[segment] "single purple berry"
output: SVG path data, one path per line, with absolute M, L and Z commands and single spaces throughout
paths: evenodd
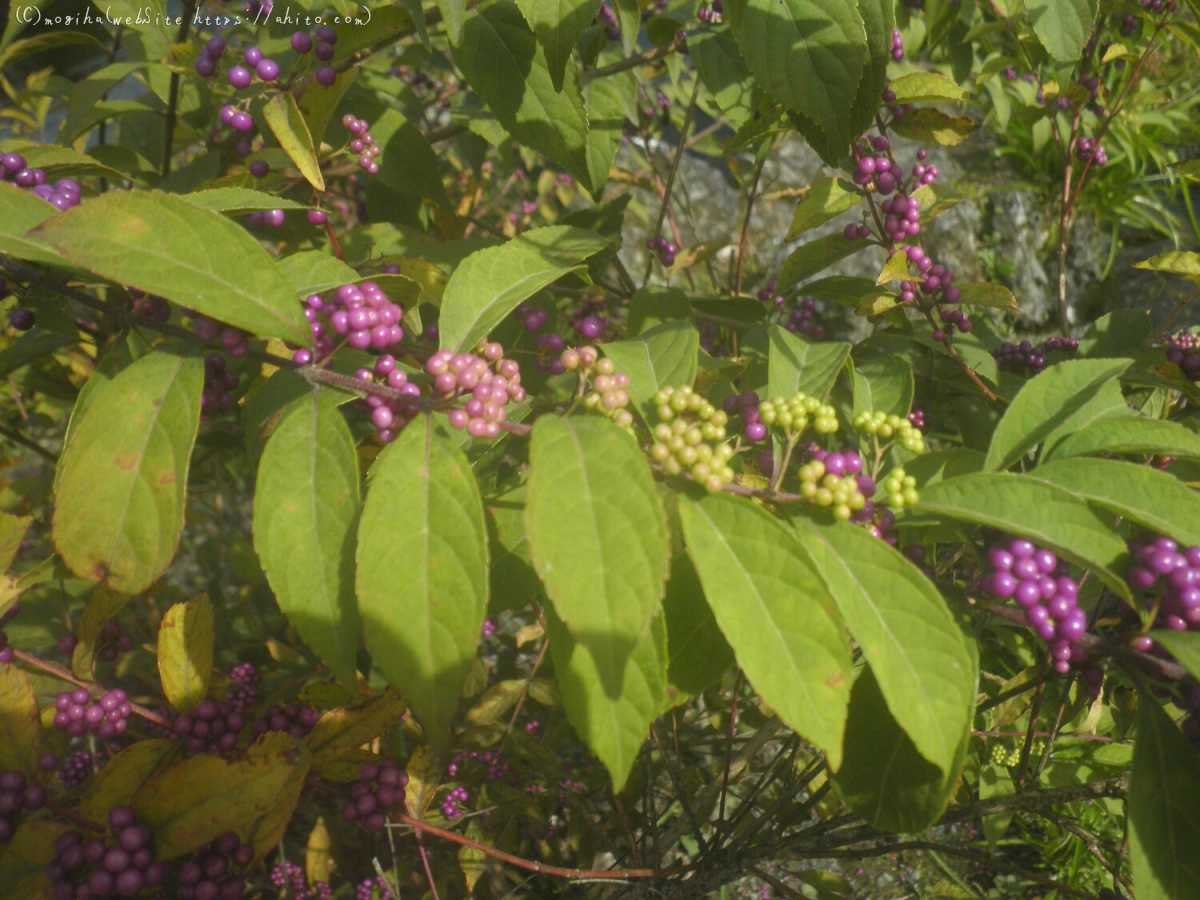
M 306 32 L 295 32 L 291 38 L 291 45 L 294 51 L 300 54 L 304 54 L 308 52 L 312 49 L 313 43 L 311 38 Z
M 337 74 L 335 70 L 327 66 L 322 66 L 317 69 L 315 73 L 315 80 L 321 85 L 327 87 L 331 86 L 337 81 Z
M 236 89 L 243 89 L 249 86 L 252 80 L 252 76 L 249 70 L 242 66 L 233 66 L 227 74 L 227 78 L 230 84 Z

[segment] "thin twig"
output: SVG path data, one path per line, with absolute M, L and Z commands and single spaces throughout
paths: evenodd
M 603 67 L 584 71 L 581 77 L 583 83 L 654 62 L 682 49 L 686 46 L 686 40 L 678 38 L 665 45 L 651 49 Z
M 170 78 L 167 106 L 165 113 L 166 119 L 162 163 L 162 178 L 166 179 L 171 171 L 174 133 L 177 115 L 180 75 L 179 71 L 172 71 Z M 186 42 L 191 23 L 196 7 L 192 0 L 184 0 L 181 21 L 175 44 L 182 44 Z
M 686 144 L 687 133 L 691 123 L 696 106 L 701 81 L 697 78 L 686 111 L 684 120 L 680 127 L 679 141 L 674 154 L 665 185 L 661 204 L 652 236 L 656 238 L 661 236 L 662 227 L 668 211 L 674 183 Z M 653 252 L 648 257 L 646 270 L 643 280 L 643 286 L 648 283 L 653 266 Z
M 0 425 L 0 435 L 37 453 L 52 464 L 57 464 L 58 456 L 51 451 L 29 438 L 16 431 Z
M 740 236 L 733 282 L 733 291 L 734 296 L 740 296 L 741 291 L 744 261 L 752 212 L 762 172 L 766 161 L 765 157 L 757 163 L 754 173 L 752 185 L 748 196 L 744 219 Z

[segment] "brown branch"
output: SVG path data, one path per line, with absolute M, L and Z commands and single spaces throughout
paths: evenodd
M 648 50 L 604 67 L 583 71 L 581 80 L 585 84 L 592 80 L 614 74 L 654 62 L 682 49 L 686 46 L 686 40 L 677 38 L 668 44 Z

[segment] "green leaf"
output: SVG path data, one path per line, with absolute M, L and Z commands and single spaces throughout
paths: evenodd
M 807 118 L 837 146 L 847 148 L 852 137 L 851 114 L 868 59 L 866 31 L 856 5 L 842 0 L 733 0 L 725 5 L 725 13 L 742 53 L 757 81 L 779 104 Z
M 475 653 L 488 598 L 488 558 L 483 506 L 476 481 L 467 459 L 454 440 L 434 430 L 431 416 L 421 416 L 381 453 L 371 469 L 358 533 L 357 590 L 365 640 L 383 674 L 408 700 L 430 739 L 438 743 L 455 716 L 458 697 Z
M 875 282 L 877 287 L 893 281 L 905 279 L 909 277 L 908 267 L 909 263 L 907 252 L 902 250 L 893 254 L 881 271 Z
M 930 485 L 942 480 L 980 471 L 984 460 L 984 453 L 966 448 L 955 448 L 947 450 L 926 453 L 906 462 L 904 466 L 906 473 L 917 478 L 919 484 Z
M 116 617 L 129 601 L 130 596 L 114 591 L 105 585 L 100 585 L 94 589 L 78 621 L 75 630 L 78 641 L 72 654 L 71 669 L 76 678 L 93 681 L 93 669 L 96 651 L 103 627 L 111 620 Z
M 973 134 L 978 126 L 971 118 L 951 115 L 931 107 L 923 107 L 906 112 L 903 117 L 892 121 L 889 126 L 902 136 L 919 141 L 936 143 L 945 146 L 954 146 L 961 143 Z
M 346 687 L 356 688 L 356 657 L 361 630 L 354 592 L 354 559 L 355 535 L 361 506 L 357 452 L 351 433 L 337 407 L 341 397 L 330 391 L 318 390 L 287 405 L 260 458 L 254 501 L 253 542 L 280 607 L 298 633 Z
M 447 28 L 447 34 L 453 47 L 457 47 L 463 43 L 464 25 L 466 17 L 467 5 L 465 0 L 436 0 L 437 4 Z
M 688 34 L 687 49 L 696 67 L 696 72 L 704 86 L 712 95 L 717 105 L 735 128 L 744 124 L 753 113 L 754 82 L 738 49 L 732 33 L 728 27 L 719 27 Z
M 851 691 L 845 733 L 845 756 L 831 778 L 834 787 L 845 803 L 873 827 L 900 833 L 920 833 L 935 823 L 942 813 L 953 791 L 957 773 L 965 754 L 969 733 L 965 728 L 959 737 L 959 751 L 946 772 L 924 758 L 891 712 L 872 669 L 868 665 L 859 676 Z
M 360 71 L 359 67 L 352 67 L 339 73 L 333 85 L 325 86 L 318 83 L 314 80 L 308 83 L 295 102 L 300 112 L 314 148 L 320 148 L 325 133 L 344 95 L 357 79 Z
M 305 295 L 329 290 L 359 280 L 359 275 L 355 270 L 334 256 L 320 251 L 302 251 L 280 259 L 277 264 L 283 276 L 293 287 L 296 294 Z
M 865 195 L 851 183 L 839 178 L 823 177 L 816 180 L 796 209 L 785 239 L 791 241 L 801 234 L 826 223 L 861 203 Z
M 519 609 L 525 606 L 531 598 L 542 597 L 543 590 L 532 563 L 524 526 L 526 487 L 523 482 L 495 498 L 489 498 L 487 507 L 491 564 L 490 571 L 491 615 L 506 608 Z
M 1200 281 L 1200 253 L 1192 251 L 1171 251 L 1134 264 L 1135 268 L 1164 272 L 1181 276 L 1189 280 Z
M 189 601 L 172 605 L 160 623 L 157 645 L 157 661 L 164 694 L 173 707 L 180 713 L 188 713 L 206 696 L 212 669 L 214 638 L 213 609 L 208 596 L 202 593 Z
M 401 720 L 406 710 L 406 704 L 392 688 L 353 708 L 336 708 L 325 714 L 314 727 L 307 740 L 307 745 L 312 754 L 314 763 L 319 763 L 346 755 L 380 737 Z
M 510 0 L 499 0 L 468 18 L 463 27 L 463 40 L 453 48 L 454 60 L 477 94 L 485 101 L 500 123 L 518 141 L 563 166 L 580 181 L 583 187 L 595 196 L 607 178 L 608 169 L 594 165 L 588 145 L 589 123 L 582 101 L 578 72 L 574 67 L 568 69 L 561 90 L 555 89 L 544 53 L 515 3 Z
M 567 718 L 580 738 L 607 768 L 616 792 L 623 788 L 645 740 L 650 725 L 660 713 L 666 686 L 667 652 L 663 616 L 653 617 L 626 655 L 615 681 L 619 686 L 614 690 L 611 676 L 584 643 L 578 640 L 560 619 L 553 605 L 544 608 L 550 651 Z
M 616 13 L 618 18 L 621 35 L 622 49 L 627 56 L 631 54 L 638 48 L 638 36 L 641 29 L 641 11 L 637 0 L 615 0 Z
M 199 207 L 228 215 L 241 215 L 249 212 L 276 209 L 308 209 L 307 205 L 260 191 L 244 188 L 226 187 L 210 189 L 179 195 L 182 199 Z
M 876 287 L 873 279 L 850 276 L 831 276 L 805 284 L 802 289 L 804 295 L 820 299 L 825 299 L 855 307 L 861 297 Z
M 21 543 L 33 519 L 29 516 L 15 516 L 5 512 L 0 512 L 0 574 L 6 572 L 20 549 Z
M 148 779 L 165 768 L 179 756 L 182 749 L 178 741 L 163 739 L 144 739 L 131 744 L 109 760 L 97 773 L 79 801 L 79 813 L 95 822 L 105 821 L 114 806 L 128 805 L 141 787 Z
M 89 200 L 43 224 L 32 235 L 56 248 L 68 260 L 103 277 L 160 296 L 256 334 L 310 346 L 312 338 L 300 304 L 265 249 L 245 229 L 217 213 L 201 209 L 179 196 L 159 192 L 113 191 Z
M 630 299 L 626 331 L 629 336 L 637 336 L 654 327 L 672 321 L 691 321 L 693 313 L 691 304 L 687 295 L 680 289 L 650 285 L 636 291 Z
M 885 356 L 862 363 L 853 369 L 853 411 L 855 415 L 861 412 L 881 412 L 891 415 L 907 416 L 911 408 L 914 392 L 914 375 L 911 365 L 901 356 Z
M 439 321 L 440 347 L 458 352 L 470 350 L 523 301 L 572 270 L 588 257 L 607 247 L 607 240 L 594 232 L 570 226 L 549 226 L 527 232 L 499 246 L 476 251 L 461 262 L 445 287 Z
M 46 172 L 48 180 L 54 180 L 59 178 L 104 177 L 123 180 L 127 177 L 120 172 L 101 163 L 94 158 L 71 148 L 48 144 L 18 148 L 25 161 L 28 168 L 41 168 Z
M 1067 490 L 1029 476 L 1010 473 L 976 473 L 953 478 L 922 488 L 917 510 L 990 527 L 1033 540 L 1077 564 L 1094 570 L 1105 583 L 1123 597 L 1129 597 L 1128 587 L 1117 573 L 1128 563 L 1125 541 L 1116 533 L 1109 515 L 1101 515 Z
M 1098 421 L 1071 434 L 1053 448 L 1053 452 L 1046 456 L 1047 460 L 1101 453 L 1139 453 L 1200 458 L 1200 436 L 1178 423 L 1139 416 Z
M 787 398 L 800 391 L 823 400 L 829 393 L 848 357 L 851 348 L 848 343 L 838 342 L 809 343 L 776 325 L 769 328 L 770 352 L 768 362 L 768 393 L 771 398 Z
M 60 472 L 52 532 L 54 542 L 65 563 L 80 577 L 101 581 L 126 594 L 137 594 L 154 582 L 172 560 L 183 527 L 188 463 L 198 428 L 204 373 L 203 358 L 155 351 L 134 362 L 97 390 L 59 463 Z
M 896 94 L 896 99 L 892 102 L 897 105 L 919 102 L 949 101 L 954 102 L 966 100 L 970 93 L 953 81 L 938 73 L 921 71 L 902 76 L 891 81 L 888 88 Z
M 867 47 L 867 56 L 864 67 L 864 74 L 858 86 L 850 119 L 851 134 L 863 133 L 874 123 L 877 112 L 882 103 L 882 92 L 888 85 L 887 72 L 891 59 L 891 46 L 892 34 L 896 24 L 893 0 L 857 0 L 857 10 L 864 25 Z
M 549 414 L 538 419 L 531 437 L 526 527 L 533 563 L 559 616 L 590 655 L 610 696 L 618 696 L 627 662 L 658 611 L 667 574 L 669 548 L 666 517 L 645 456 L 629 434 L 607 419 L 597 417 L 561 418 Z
M 1075 414 L 1108 384 L 1133 364 L 1131 359 L 1111 360 L 1071 360 L 1051 366 L 1025 384 L 1016 396 L 995 429 L 985 465 L 987 471 L 1007 469 Z
M 312 187 L 318 191 L 325 190 L 325 183 L 315 154 L 313 138 L 293 95 L 285 90 L 274 94 L 263 108 L 263 116 L 279 144 Z
M 389 108 L 371 122 L 371 133 L 376 144 L 382 148 L 382 154 L 378 159 L 380 170 L 376 177 L 383 183 L 401 193 L 431 200 L 445 207 L 450 207 L 442 180 L 439 161 L 422 131 L 399 112 Z
M 1077 357 L 1086 358 L 1133 356 L 1152 331 L 1152 322 L 1146 310 L 1132 309 L 1122 309 L 1105 315 L 1091 323 L 1081 339 L 1077 352 Z
M 1030 477 L 1050 482 L 1095 505 L 1099 505 L 1154 531 L 1168 536 L 1187 546 L 1200 544 L 1200 495 L 1172 475 L 1147 466 L 1128 462 L 1088 458 L 1077 458 L 1040 466 L 1030 473 Z
M 1200 679 L 1200 632 L 1180 632 L 1164 629 L 1150 632 L 1150 637 L 1167 649 L 1184 668 L 1195 678 Z
M 1192 851 L 1200 842 L 1200 755 L 1147 691 L 1139 690 L 1137 708 L 1137 734 L 1127 796 L 1131 864 L 1138 900 L 1172 900 L 1200 896 L 1200 856 Z
M 846 624 L 876 676 L 890 711 L 924 758 L 950 775 L 972 715 L 977 676 L 975 664 L 959 627 L 943 599 L 929 579 L 895 549 L 859 528 L 843 523 L 822 527 L 802 518 L 793 519 L 798 539 L 838 604 Z
M 1038 463 L 1048 462 L 1056 452 L 1059 444 L 1077 432 L 1099 422 L 1133 418 L 1138 414 L 1130 409 L 1122 391 L 1120 382 L 1115 379 L 1102 386 L 1100 390 L 1050 432 L 1043 441 Z
M 843 749 L 842 737 L 849 697 L 850 659 L 836 604 L 792 534 L 769 513 L 745 499 L 717 493 L 699 503 L 680 497 L 680 512 L 686 542 L 713 614 L 754 688 L 787 724 L 825 752 L 833 767 L 840 765 Z
M 563 90 L 565 70 L 570 63 L 573 49 L 581 34 L 591 23 L 600 5 L 600 0 L 517 0 L 518 7 L 536 36 L 543 50 L 553 86 L 556 91 Z
M 691 386 L 696 376 L 699 347 L 699 334 L 692 322 L 679 320 L 667 322 L 643 332 L 635 339 L 602 344 L 604 355 L 613 361 L 616 371 L 625 373 L 629 378 L 628 394 L 649 422 L 655 407 L 652 398 L 659 389 L 668 386 Z
M 679 554 L 672 561 L 671 575 L 667 583 L 663 604 L 669 652 L 668 682 L 678 691 L 695 696 L 718 683 L 735 661 L 734 653 L 720 629 L 706 598 L 694 566 L 687 554 Z
M 935 182 L 931 184 L 923 185 L 912 192 L 911 196 L 920 202 L 920 221 L 922 225 L 945 213 L 959 204 L 964 199 L 962 195 L 947 186 Z
M 869 244 L 863 241 L 848 241 L 842 233 L 838 231 L 805 243 L 789 254 L 780 270 L 777 280 L 777 290 L 782 291 L 808 279 L 845 258 L 861 250 Z
M 0 190 L 0 252 L 19 258 L 36 262 L 62 265 L 66 262 L 53 249 L 44 245 L 34 236 L 25 236 L 29 231 L 58 213 L 57 208 L 36 196 L 13 185 L 4 185 Z
M 990 283 L 969 283 L 956 286 L 960 289 L 959 303 L 993 308 L 1015 313 L 1020 311 L 1015 297 L 1009 289 L 1001 285 Z
M 38 898 L 51 896 L 51 887 L 46 874 L 46 868 L 56 857 L 54 846 L 56 839 L 71 828 L 65 823 L 44 819 L 27 818 L 18 828 L 6 845 L 5 851 L 0 857 L 0 896 L 16 898 Z
M 243 754 L 232 758 L 203 755 L 182 761 L 146 781 L 131 802 L 138 820 L 153 830 L 156 858 L 168 861 L 197 849 L 228 830 L 235 830 L 256 848 L 256 859 L 265 855 L 263 845 L 276 845 L 283 834 L 282 829 L 273 829 L 278 833 L 262 835 L 263 826 L 285 815 L 285 821 L 291 817 L 312 759 L 304 745 L 284 732 L 268 732 Z
M 1072 63 L 1078 60 L 1092 30 L 1098 11 L 1098 0 L 1026 0 L 1025 6 L 1032 20 L 1034 30 L 1042 44 L 1053 59 L 1060 63 Z
M 12 663 L 0 663 L 0 765 L 6 771 L 13 770 L 32 775 L 36 773 L 42 733 L 37 700 L 31 683 L 25 672 Z

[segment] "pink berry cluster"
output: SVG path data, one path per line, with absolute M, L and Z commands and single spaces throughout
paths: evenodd
M 855 184 L 871 189 L 884 196 L 888 196 L 899 187 L 903 187 L 903 169 L 891 160 L 888 154 L 890 143 L 886 136 L 879 135 L 869 139 L 863 137 L 856 141 L 853 149 L 856 157 L 855 168 L 852 180 Z
M 230 831 L 220 835 L 210 843 L 203 846 L 194 851 L 192 858 L 180 866 L 178 874 L 178 885 L 175 895 L 179 900 L 242 900 L 246 889 L 245 871 L 254 861 L 255 853 L 253 845 L 244 843 L 235 832 Z M 239 869 L 244 871 L 242 875 L 234 874 Z
M 360 778 L 352 786 L 350 799 L 342 806 L 342 815 L 347 822 L 358 823 L 368 832 L 375 833 L 383 830 L 386 824 L 388 811 L 405 808 L 405 791 L 408 781 L 407 774 L 392 760 L 386 759 L 379 762 L 365 762 L 360 771 Z
M 663 237 L 659 236 L 648 239 L 646 243 L 647 248 L 653 252 L 658 254 L 660 262 L 664 268 L 668 268 L 672 266 L 679 249 L 677 245 Z
M 135 897 L 144 890 L 157 888 L 162 882 L 167 869 L 156 860 L 151 846 L 152 834 L 148 827 L 137 822 L 133 811 L 127 806 L 116 806 L 110 812 L 107 819 L 110 831 L 109 840 L 98 837 L 85 838 L 76 830 L 64 832 L 54 843 L 54 859 L 46 866 L 46 873 L 51 883 L 55 900 L 103 900 L 119 897 Z
M 484 778 L 488 781 L 497 781 L 513 772 L 500 751 L 491 751 L 465 750 L 457 753 L 447 767 L 447 773 L 451 778 L 458 777 L 466 766 L 480 766 L 484 771 Z
M 271 884 L 280 890 L 280 897 L 286 896 L 293 900 L 332 900 L 332 887 L 326 882 L 314 882 L 311 889 L 308 885 L 305 868 L 288 860 L 284 860 L 273 868 L 269 878 Z
M 305 312 L 314 341 L 314 350 L 296 349 L 292 359 L 299 364 L 309 364 L 323 359 L 333 351 L 335 344 L 334 334 L 345 335 L 348 345 L 357 350 L 373 349 L 383 351 L 400 343 L 405 335 L 400 323 L 404 313 L 403 307 L 392 302 L 376 282 L 367 281 L 360 284 L 350 283 L 341 285 L 327 302 L 318 294 L 309 295 L 305 301 Z
M 373 369 L 361 368 L 356 373 L 356 378 L 366 384 L 376 384 L 375 376 L 382 377 L 387 386 L 399 392 L 402 396 L 398 399 L 386 398 L 369 393 L 364 400 L 371 410 L 372 423 L 376 430 L 376 437 L 382 443 L 390 443 L 420 411 L 420 406 L 412 399 L 420 396 L 420 386 L 408 381 L 407 373 L 397 367 L 395 358 L 389 354 L 383 354 L 376 358 Z
M 1188 379 L 1194 381 L 1200 381 L 1200 335 L 1185 332 L 1181 332 L 1168 337 L 1167 348 L 1167 361 L 1179 366 Z
M 65 730 L 70 737 L 82 737 L 90 731 L 100 740 L 109 740 L 125 732 L 128 718 L 133 711 L 124 691 L 118 688 L 104 694 L 98 703 L 92 703 L 89 691 L 81 687 L 57 695 L 54 702 L 56 712 L 53 718 L 54 726 Z
M 8 643 L 7 634 L 0 628 L 0 664 L 10 664 L 15 656 L 14 648 Z M 18 614 L 20 609 L 19 604 L 15 603 L 0 616 L 0 627 L 2 626 Z
M 702 6 L 697 13 L 697 18 L 702 22 L 713 24 L 720 24 L 723 20 L 723 0 L 712 0 L 711 6 Z
M 201 401 L 201 421 L 208 421 L 223 413 L 228 412 L 233 406 L 233 393 L 240 384 L 239 374 L 228 369 L 225 358 L 219 354 L 209 354 L 205 361 L 205 378 Z
M 1018 343 L 1004 342 L 992 353 L 999 368 L 1019 373 L 1038 374 L 1047 366 L 1050 353 L 1062 351 L 1073 352 L 1078 348 L 1079 341 L 1071 338 L 1053 337 L 1034 347 L 1027 339 Z
M 32 194 L 48 202 L 60 210 L 66 210 L 79 205 L 81 197 L 81 187 L 76 180 L 68 178 L 60 179 L 52 185 L 48 184 L 44 169 L 27 167 L 25 158 L 21 154 L 13 152 L 0 155 L 0 180 L 8 180 L 20 187 L 28 189 Z
M 890 53 L 893 60 L 898 61 L 904 59 L 904 51 L 902 35 L 899 29 L 894 29 L 891 36 Z
M 235 131 L 246 134 L 254 130 L 254 124 L 253 119 L 249 113 L 226 103 L 219 112 L 219 117 L 221 122 Z M 249 146 L 245 155 L 249 155 Z
M 292 702 L 281 706 L 275 705 L 268 707 L 262 715 L 254 721 L 251 727 L 252 736 L 256 739 L 266 732 L 285 732 L 298 739 L 303 738 L 309 734 L 320 719 L 320 713 L 313 707 Z
M 247 662 L 236 665 L 229 671 L 229 678 L 231 683 L 226 692 L 226 700 L 239 710 L 244 711 L 248 709 L 258 700 L 258 685 L 261 679 L 253 664 Z
M 740 417 L 742 422 L 742 436 L 745 440 L 756 443 L 765 440 L 768 435 L 768 428 L 762 421 L 759 411 L 760 397 L 755 391 L 747 390 L 740 394 L 728 396 L 723 403 L 723 409 L 730 418 L 736 415 Z
M 1108 161 L 1105 149 L 1094 139 L 1090 137 L 1081 137 L 1076 143 L 1075 154 L 1078 159 L 1085 161 L 1090 159 L 1095 166 L 1105 166 Z
M 248 334 L 232 326 L 224 325 L 209 317 L 197 314 L 192 314 L 191 319 L 192 329 L 201 340 L 208 342 L 219 340 L 223 350 L 230 355 L 236 357 L 244 356 L 249 348 L 249 338 Z
M 65 759 L 58 773 L 60 780 L 69 789 L 80 786 L 90 778 L 94 772 L 95 762 L 92 753 L 86 750 L 80 750 Z M 54 764 L 50 764 L 53 754 L 45 754 L 39 762 L 39 766 L 45 771 L 48 764 L 52 770 L 57 763 L 57 758 L 54 758 Z
M 1134 563 L 1126 574 L 1126 580 L 1135 592 L 1141 592 L 1148 610 L 1157 604 L 1158 611 L 1154 626 L 1177 631 L 1200 631 L 1200 546 L 1182 548 L 1174 541 L 1164 536 L 1145 536 L 1129 543 Z M 1149 639 L 1142 636 L 1135 640 L 1135 649 L 1149 649 Z
M 373 879 L 366 879 L 356 885 L 355 890 L 355 900 L 394 900 L 389 885 L 383 879 L 375 878 Z
M 926 428 L 926 419 L 929 414 L 928 408 L 920 407 L 922 408 L 914 408 L 907 417 L 908 421 L 915 427 L 924 431 Z
M 621 33 L 616 15 L 611 8 L 606 0 L 602 0 L 600 7 L 595 17 L 599 24 L 605 27 L 608 40 L 616 42 L 621 40 Z
M 469 801 L 469 792 L 464 786 L 460 785 L 452 789 L 441 802 L 440 807 L 445 818 L 452 820 L 461 817 L 464 811 L 462 805 Z
M 227 79 L 230 85 L 239 90 L 248 87 L 255 76 L 262 82 L 273 82 L 278 78 L 280 71 L 278 63 L 271 59 L 267 58 L 257 46 L 251 45 L 245 48 L 243 52 L 243 58 L 245 65 L 236 65 L 230 68 L 227 74 Z
M 526 390 L 521 386 L 519 366 L 515 360 L 504 358 L 504 348 L 499 343 L 491 342 L 478 347 L 479 355 L 442 350 L 435 352 L 426 362 L 425 371 L 434 378 L 434 391 L 443 400 L 465 397 L 465 405 L 448 410 L 449 423 L 456 429 L 465 429 L 472 437 L 492 439 L 498 437 L 510 403 L 521 403 L 526 397 Z
M 47 793 L 45 787 L 38 783 L 29 781 L 24 772 L 16 770 L 0 772 L 0 843 L 10 840 L 16 829 L 15 819 L 23 812 L 33 813 L 43 808 L 47 799 Z
M 190 713 L 177 716 L 173 723 L 175 735 L 184 739 L 187 752 L 194 755 L 209 754 L 232 751 L 237 745 L 239 733 L 245 725 L 244 713 L 228 701 L 216 702 L 205 700 L 197 704 Z
M 382 153 L 382 147 L 374 143 L 374 139 L 369 130 L 369 123 L 350 114 L 346 114 L 342 119 L 342 123 L 353 136 L 349 145 L 351 151 L 359 155 L 358 163 L 360 168 L 371 175 L 377 174 L 380 166 L 376 160 Z
M 1068 565 L 1051 551 L 1023 538 L 1012 538 L 988 547 L 986 557 L 990 572 L 983 577 L 980 588 L 989 596 L 998 600 L 1014 599 L 1023 610 L 1027 624 L 1049 647 L 1055 670 L 1061 674 L 1068 674 L 1073 663 L 1080 664 L 1087 660 L 1088 654 L 1079 641 L 1088 629 L 1087 613 L 1077 605 L 1079 585 L 1069 574 Z

